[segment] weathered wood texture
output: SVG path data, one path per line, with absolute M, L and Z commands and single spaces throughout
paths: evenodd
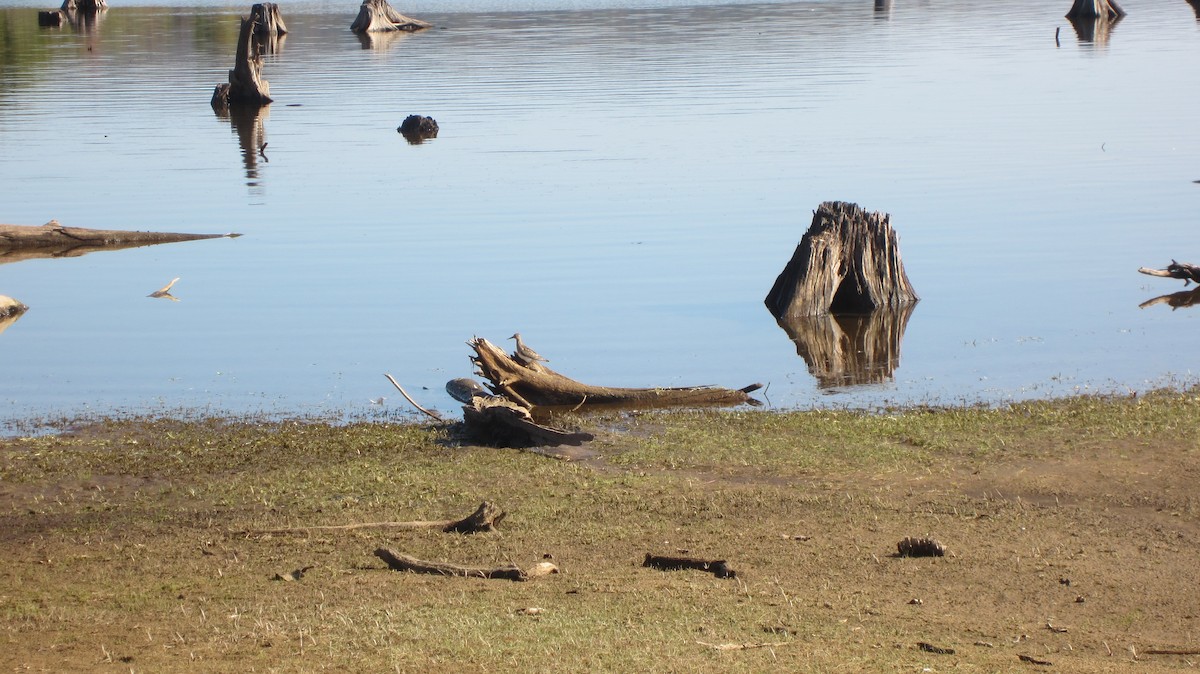
M 477 352 L 472 360 L 484 377 L 489 380 L 494 391 L 527 408 L 538 406 L 580 407 L 600 405 L 629 405 L 643 407 L 668 406 L 732 405 L 753 402 L 748 393 L 761 388 L 759 383 L 737 390 L 709 386 L 670 388 L 621 388 L 587 385 L 564 376 L 536 362 L 524 365 L 484 338 L 474 338 L 468 344 Z
M 94 249 L 109 247 L 125 247 L 237 236 L 237 234 L 199 234 L 89 229 L 63 226 L 54 219 L 42 226 L 29 226 L 0 224 L 0 251 L 15 249 L 88 247 Z
M 1119 19 L 1126 14 L 1114 0 L 1074 0 L 1072 7 L 1065 16 L 1069 19 Z
M 817 380 L 819 387 L 825 389 L 846 386 L 891 382 L 895 369 L 899 366 L 901 345 L 906 325 L 916 305 L 909 304 L 897 309 L 880 309 L 864 315 L 854 314 L 826 314 L 815 316 L 802 316 L 779 320 L 780 325 L 794 342 L 798 354 L 804 359 L 809 371 Z
M 499 397 L 474 397 L 469 405 L 463 405 L 464 425 L 469 437 L 479 443 L 491 446 L 519 448 L 541 446 L 578 446 L 595 438 L 591 433 L 563 431 L 535 422 L 527 409 L 509 400 Z
M 777 319 L 832 313 L 866 313 L 882 307 L 898 308 L 919 300 L 907 276 L 900 256 L 897 235 L 890 225 L 889 215 L 877 212 L 869 213 L 856 205 L 843 202 L 823 202 L 814 213 L 812 224 L 802 238 L 791 259 L 777 278 L 764 303 Z
M 1160 277 L 1180 279 L 1185 280 L 1185 288 L 1191 281 L 1200 284 L 1200 266 L 1187 263 L 1182 263 L 1172 260 L 1170 264 L 1164 269 L 1154 269 L 1142 267 L 1138 269 L 1139 273 Z
M 360 7 L 359 13 L 351 26 L 352 31 L 358 33 L 393 31 L 415 31 L 433 27 L 430 23 L 404 16 L 391 7 L 387 0 L 364 0 Z
M 230 105 L 265 105 L 271 103 L 269 84 L 262 76 L 261 46 L 256 34 L 258 19 L 253 17 L 249 19 L 240 19 L 241 22 L 234 68 L 228 71 L 229 83 L 219 85 L 215 88 L 211 103 L 214 109 Z
M 392 570 L 437 575 L 492 579 L 504 579 L 522 582 L 528 578 L 526 572 L 515 565 L 506 565 L 495 567 L 478 567 L 422 560 L 387 548 L 378 548 L 374 554 L 388 565 Z
M 250 17 L 255 35 L 262 37 L 278 36 L 286 34 L 288 31 L 282 17 L 279 7 L 276 3 L 268 2 L 252 5 Z

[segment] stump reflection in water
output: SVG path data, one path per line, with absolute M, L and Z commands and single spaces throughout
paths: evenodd
M 894 309 L 884 308 L 865 314 L 826 314 L 811 316 L 800 316 L 780 319 L 779 324 L 796 345 L 797 352 L 803 359 L 821 389 L 891 382 L 900 361 L 901 342 L 909 319 L 916 305 L 909 304 Z
M 229 121 L 237 137 L 242 154 L 248 186 L 259 186 L 259 159 L 267 162 L 265 151 L 266 143 L 265 122 L 269 117 L 269 106 L 226 106 L 213 108 L 218 118 Z
M 1119 21 L 1120 17 L 1112 19 L 1100 18 L 1073 18 L 1069 20 L 1073 27 L 1080 43 L 1094 45 L 1098 47 L 1106 47 L 1113 29 Z

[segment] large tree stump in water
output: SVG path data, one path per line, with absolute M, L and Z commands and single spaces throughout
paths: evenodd
M 234 68 L 229 71 L 229 83 L 219 85 L 215 88 L 211 104 L 215 109 L 231 105 L 266 105 L 273 101 L 269 94 L 269 84 L 262 76 L 262 61 L 259 42 L 256 38 L 256 26 L 261 17 L 256 19 L 252 12 L 251 19 L 242 19 L 239 35 Z
M 889 307 L 894 309 L 919 300 L 908 278 L 900 257 L 897 235 L 890 225 L 889 216 L 880 212 L 868 213 L 857 205 L 843 202 L 823 202 L 815 212 L 812 223 L 783 271 L 777 278 L 764 303 L 778 320 L 827 313 L 868 313 L 877 308 Z
M 385 31 L 415 31 L 433 27 L 430 23 L 404 16 L 391 7 L 387 0 L 364 0 L 360 8 L 359 13 L 351 26 L 351 30 L 356 33 L 380 32 Z
M 1121 18 L 1126 14 L 1117 4 L 1114 0 L 1074 0 L 1072 7 L 1065 16 L 1069 19 L 1075 20 L 1084 19 L 1104 19 L 1113 20 Z
M 559 374 L 535 361 L 527 364 L 519 362 L 484 338 L 475 338 L 467 343 L 477 352 L 472 360 L 497 393 L 524 407 L 544 406 L 548 407 L 619 406 L 653 407 L 670 406 L 732 405 L 755 402 L 748 393 L 761 388 L 761 384 L 754 384 L 738 390 L 707 386 L 671 388 L 621 388 L 587 385 Z

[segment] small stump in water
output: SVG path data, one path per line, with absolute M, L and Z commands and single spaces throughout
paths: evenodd
M 230 82 L 216 86 L 211 102 L 214 109 L 221 109 L 231 105 L 266 105 L 272 102 L 269 91 L 269 84 L 262 76 L 263 61 L 261 55 L 263 48 L 259 36 L 271 29 L 286 32 L 278 15 L 278 9 L 272 2 L 253 5 L 250 19 L 242 19 L 235 59 L 235 67 L 228 72 Z
M 417 115 L 409 115 L 398 128 L 398 132 L 402 134 L 410 144 L 420 144 L 425 140 L 438 137 L 439 127 L 437 123 L 433 118 Z
M 356 33 L 363 33 L 387 31 L 417 31 L 432 27 L 430 23 L 404 16 L 391 7 L 387 0 L 364 0 L 360 8 L 359 13 L 351 26 L 351 30 Z
M 783 271 L 777 278 L 764 303 L 778 320 L 831 313 L 867 314 L 876 309 L 887 308 L 896 309 L 919 300 L 905 272 L 898 248 L 898 237 L 890 225 L 889 216 L 880 212 L 868 213 L 857 205 L 843 202 L 823 202 L 815 212 L 812 223 Z

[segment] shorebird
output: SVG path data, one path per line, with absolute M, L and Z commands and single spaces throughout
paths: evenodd
M 515 355 L 519 361 L 527 365 L 536 362 L 550 362 L 524 343 L 519 332 L 513 334 L 509 339 L 515 340 L 516 344 Z

